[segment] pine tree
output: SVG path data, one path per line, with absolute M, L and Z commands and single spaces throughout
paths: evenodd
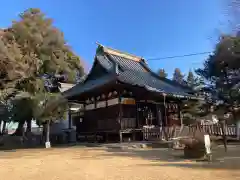
M 52 20 L 48 18 L 38 9 L 30 8 L 19 15 L 19 20 L 13 22 L 12 26 L 6 29 L 1 33 L 0 42 L 0 89 L 10 88 L 12 93 L 17 91 L 19 98 L 13 99 L 11 103 L 15 104 L 13 111 L 13 120 L 19 121 L 19 127 L 18 129 L 21 135 L 22 127 L 26 120 L 29 123 L 34 115 L 35 108 L 39 108 L 34 105 L 33 101 L 41 102 L 41 99 L 37 99 L 43 94 L 46 98 L 49 88 L 45 89 L 47 85 L 51 86 L 54 84 L 58 84 L 59 77 L 64 77 L 65 82 L 76 82 L 77 75 L 83 75 L 84 73 L 80 58 L 76 55 L 66 43 L 62 32 L 52 25 Z M 21 92 L 27 92 L 28 96 L 21 99 Z M 21 114 L 22 105 L 23 103 L 26 108 L 25 112 Z M 42 78 L 46 75 L 49 79 Z M 49 117 L 49 121 L 54 120 Z
M 161 77 L 166 78 L 167 76 L 167 74 L 163 68 L 158 70 L 158 75 Z
M 185 83 L 184 80 L 184 75 L 182 74 L 180 69 L 178 68 L 177 67 L 174 71 L 173 77 L 173 81 L 175 81 L 179 83 L 180 84 L 184 84 Z
M 240 74 L 240 70 L 239 55 L 238 57 L 240 46 L 240 38 L 236 36 L 224 36 L 216 46 L 214 54 L 210 55 L 204 63 L 204 67 L 197 70 L 196 73 L 201 77 L 208 83 L 209 95 L 213 102 L 215 106 L 219 106 L 219 102 L 222 102 L 223 106 L 221 106 L 223 110 L 227 109 L 235 115 L 234 109 L 240 107 L 239 102 L 240 104 L 240 93 L 239 89 L 237 85 L 240 81 L 239 72 Z M 234 119 L 237 120 L 236 116 Z
M 187 85 L 192 88 L 194 88 L 195 84 L 195 80 L 196 80 L 192 71 L 189 71 L 187 78 Z

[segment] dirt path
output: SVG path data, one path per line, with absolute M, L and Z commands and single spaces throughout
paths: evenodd
M 74 148 L 51 149 L 49 150 L 42 149 L 38 150 L 20 150 L 16 152 L 0 152 L 0 179 L 15 180 L 95 180 L 159 180 L 188 180 L 227 179 L 235 180 L 236 179 L 240 179 L 240 173 L 239 169 L 215 167 L 205 167 L 198 163 L 187 162 L 182 160 L 174 160 L 167 150 L 152 150 L 148 151 L 144 150 L 133 151 L 108 150 L 99 150 L 92 148 Z

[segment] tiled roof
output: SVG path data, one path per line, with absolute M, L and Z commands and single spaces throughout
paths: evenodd
M 151 91 L 161 92 L 163 93 L 179 96 L 189 96 L 182 88 L 176 87 L 175 87 L 167 83 L 152 75 L 151 73 L 147 72 L 142 72 L 136 71 L 128 70 L 119 74 L 118 79 L 120 81 L 124 83 L 126 83 L 143 87 Z
M 142 66 L 141 63 L 137 62 L 138 61 L 133 61 L 133 60 L 118 56 L 109 54 L 109 56 L 108 57 L 113 61 L 119 65 L 119 66 L 125 70 L 132 69 L 130 70 L 139 71 L 146 71 L 145 67 Z
M 114 68 L 113 62 L 109 60 L 106 56 L 102 55 L 98 55 L 97 54 L 96 59 L 107 71 L 109 71 Z
M 103 86 L 117 79 L 116 78 L 115 76 L 104 75 L 106 76 L 99 77 L 98 79 L 94 80 L 90 80 L 84 83 L 79 83 L 70 89 L 64 92 L 63 91 L 63 95 L 67 98 L 72 98 L 77 96 L 82 93 L 86 92 L 95 88 Z
M 107 70 L 108 74 L 107 74 L 102 77 L 98 77 L 94 80 L 88 80 L 80 85 L 81 84 L 77 85 L 65 93 L 69 94 L 74 95 L 80 94 L 93 88 L 99 87 L 109 82 L 114 80 L 119 81 L 123 83 L 134 85 L 145 88 L 150 91 L 160 92 L 169 95 L 177 96 L 182 97 L 193 97 L 193 95 L 189 94 L 189 89 L 184 87 L 179 84 L 172 81 L 168 79 L 160 77 L 150 70 L 150 69 L 147 65 L 144 60 L 136 56 L 131 55 L 122 53 L 116 50 L 111 49 L 109 50 L 106 48 L 100 47 L 103 49 L 98 48 L 97 53 L 95 59 L 103 68 Z M 118 68 L 118 72 L 116 72 L 116 65 Z
M 115 66 L 112 64 L 116 63 L 120 68 L 119 75 L 117 76 L 118 80 L 124 83 L 135 85 L 146 88 L 147 90 L 160 92 L 165 93 L 170 95 L 181 96 L 193 96 L 187 93 L 190 89 L 185 89 L 178 84 L 177 83 L 165 78 L 165 79 L 160 77 L 152 72 L 144 62 L 140 62 L 134 61 L 133 60 L 118 56 L 109 54 L 104 54 L 106 55 L 99 55 L 97 56 L 97 60 L 99 60 L 103 67 L 109 70 L 110 70 Z

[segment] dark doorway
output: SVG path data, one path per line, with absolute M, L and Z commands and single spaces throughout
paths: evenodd
M 143 102 L 141 102 L 137 104 L 138 122 L 139 127 L 141 127 L 147 125 L 151 125 L 160 126 L 162 123 L 162 115 L 163 115 L 162 111 L 162 107 L 160 105 L 151 103 Z

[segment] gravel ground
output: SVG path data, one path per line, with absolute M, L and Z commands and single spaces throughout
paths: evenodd
M 239 151 L 240 147 L 232 146 L 227 154 L 224 153 L 222 147 L 218 148 L 215 158 L 213 163 L 209 164 L 205 162 L 194 162 L 185 160 L 181 158 L 182 152 L 165 149 L 151 149 L 147 150 L 133 149 L 132 150 L 128 149 L 122 150 L 118 148 L 94 148 L 80 147 L 62 148 L 42 149 L 20 150 L 13 152 L 0 152 L 0 179 L 15 180 L 114 180 L 155 180 L 159 179 L 164 180 L 188 180 L 229 179 L 233 180 L 240 179 L 240 155 Z

